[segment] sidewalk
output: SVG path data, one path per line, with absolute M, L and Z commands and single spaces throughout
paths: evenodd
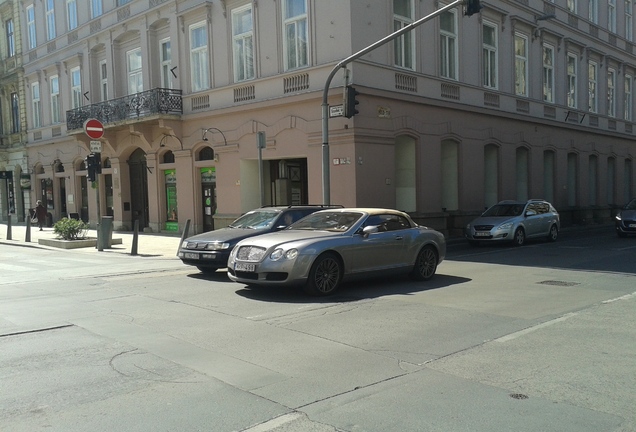
M 26 242 L 27 229 L 23 223 L 16 225 L 12 223 L 11 230 L 11 240 L 7 240 L 8 228 L 6 221 L 0 224 L 0 245 L 10 245 L 28 247 L 35 247 L 56 250 L 67 250 L 76 251 L 84 253 L 114 253 L 123 254 L 131 256 L 134 236 L 132 232 L 113 232 L 112 236 L 113 240 L 121 239 L 121 244 L 113 244 L 111 248 L 106 248 L 102 251 L 98 251 L 97 247 L 85 247 L 74 249 L 60 249 L 55 247 L 45 246 L 38 243 L 39 239 L 56 239 L 57 237 L 54 233 L 52 228 L 44 228 L 41 232 L 37 226 L 30 226 L 30 242 Z M 143 257 L 145 256 L 150 257 L 172 259 L 178 259 L 176 256 L 181 237 L 177 235 L 139 233 L 137 241 L 137 255 Z M 96 230 L 87 230 L 87 237 L 96 238 L 97 236 Z

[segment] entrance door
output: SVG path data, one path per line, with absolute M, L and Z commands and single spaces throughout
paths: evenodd
M 130 174 L 131 200 L 131 209 L 132 221 L 138 220 L 140 230 L 149 226 L 149 210 L 147 186 L 147 166 L 145 154 L 141 149 L 137 149 L 131 156 L 128 161 Z
M 216 211 L 216 198 L 215 183 L 202 183 L 202 197 L 203 219 L 203 232 L 214 230 L 214 219 L 213 217 Z

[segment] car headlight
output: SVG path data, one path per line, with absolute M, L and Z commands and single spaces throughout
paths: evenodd
M 615 216 L 616 220 L 620 221 L 622 220 L 622 216 L 621 213 L 619 213 Z
M 270 259 L 274 261 L 280 260 L 280 259 L 284 258 L 290 260 L 295 259 L 298 255 L 298 250 L 293 248 L 286 251 L 285 251 L 281 248 L 276 248 L 270 255 Z
M 206 249 L 209 250 L 222 250 L 227 249 L 231 246 L 230 245 L 229 243 L 220 243 L 216 242 L 214 243 L 209 243 L 206 245 Z
M 181 245 L 181 248 L 187 248 L 188 241 L 186 240 L 184 240 Z
M 496 229 L 503 230 L 507 230 L 513 227 L 513 223 L 505 223 L 501 225 Z
M 471 229 L 471 225 L 469 222 L 466 226 L 466 230 L 470 231 L 469 230 Z

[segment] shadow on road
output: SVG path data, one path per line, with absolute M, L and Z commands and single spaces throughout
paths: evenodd
M 305 294 L 301 287 L 284 287 L 244 286 L 235 292 L 243 297 L 258 301 L 288 303 L 319 303 L 350 302 L 392 295 L 410 295 L 419 292 L 443 288 L 468 282 L 471 279 L 442 274 L 437 274 L 428 282 L 415 282 L 404 276 L 380 278 L 347 282 L 343 283 L 337 292 L 333 295 L 325 297 L 316 297 Z

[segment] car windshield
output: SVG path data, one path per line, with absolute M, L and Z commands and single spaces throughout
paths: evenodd
M 259 229 L 271 227 L 279 215 L 279 212 L 269 211 L 262 211 L 258 210 L 246 213 L 237 219 L 228 226 L 231 228 L 240 228 Z
M 351 228 L 363 215 L 362 213 L 352 212 L 318 212 L 310 215 L 291 225 L 288 229 L 299 230 L 323 230 L 337 232 L 344 232 Z
M 525 205 L 519 204 L 497 204 L 488 209 L 482 216 L 493 217 L 501 217 L 505 216 L 507 217 L 518 216 L 522 214 Z
M 634 199 L 630 201 L 625 207 L 626 210 L 636 210 L 636 199 Z

